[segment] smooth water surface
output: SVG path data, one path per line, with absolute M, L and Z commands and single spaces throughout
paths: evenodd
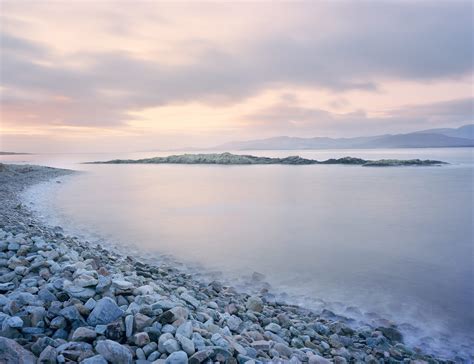
M 262 151 L 245 153 L 272 156 L 300 155 L 309 158 L 324 159 L 348 155 L 370 159 L 389 158 L 408 158 L 438 159 L 451 162 L 450 166 L 372 168 L 356 166 L 315 165 L 307 166 L 259 165 L 251 166 L 161 165 L 78 165 L 77 161 L 125 158 L 119 155 L 15 156 L 21 159 L 84 170 L 88 172 L 67 179 L 67 183 L 55 186 L 55 196 L 49 196 L 49 208 L 62 225 L 74 226 L 76 231 L 97 233 L 125 245 L 134 244 L 142 250 L 173 255 L 184 262 L 201 263 L 204 267 L 222 271 L 225 277 L 241 277 L 256 271 L 263 273 L 272 286 L 309 306 L 318 299 L 358 306 L 363 312 L 374 311 L 402 323 L 409 323 L 421 328 L 418 338 L 427 334 L 441 339 L 448 347 L 453 344 L 441 337 L 445 331 L 455 342 L 472 337 L 474 321 L 473 180 L 474 163 L 472 149 L 398 149 L 400 150 L 326 151 Z M 127 158 L 139 158 L 145 155 L 128 155 Z

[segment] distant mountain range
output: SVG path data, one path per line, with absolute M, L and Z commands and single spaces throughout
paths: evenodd
M 450 147 L 474 147 L 474 123 L 457 128 L 450 128 L 430 129 L 404 134 L 389 134 L 364 137 L 342 138 L 315 137 L 309 138 L 304 138 L 283 136 L 264 139 L 243 141 L 235 141 L 219 145 L 209 149 L 216 150 L 281 150 L 304 149 L 364 149 L 387 148 L 427 148 Z

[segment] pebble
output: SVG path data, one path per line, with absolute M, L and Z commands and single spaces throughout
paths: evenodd
M 110 340 L 103 340 L 98 342 L 95 348 L 97 352 L 101 355 L 108 361 L 115 364 L 129 364 L 133 363 L 132 355 L 130 351 L 124 346 L 114 341 Z
M 107 324 L 112 322 L 122 316 L 123 310 L 119 308 L 114 300 L 109 297 L 104 297 L 97 302 L 94 308 L 87 319 L 87 323 L 92 326 L 95 326 L 101 324 Z
M 166 359 L 165 364 L 187 364 L 188 362 L 188 358 L 187 354 L 183 351 L 177 351 L 173 353 Z

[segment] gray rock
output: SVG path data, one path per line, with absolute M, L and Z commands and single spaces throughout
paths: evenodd
M 176 332 L 176 327 L 170 324 L 167 324 L 163 326 L 161 330 L 162 333 L 169 333 L 174 335 Z
M 128 315 L 127 317 L 126 315 L 125 321 L 126 337 L 131 337 L 133 333 L 133 317 L 132 315 Z
M 76 278 L 73 283 L 78 286 L 83 287 L 93 287 L 97 285 L 98 284 L 98 280 L 92 276 L 91 276 L 87 274 L 83 274 Z
M 132 355 L 130 351 L 124 346 L 118 343 L 111 340 L 104 340 L 98 342 L 95 348 L 97 352 L 105 358 L 108 362 L 116 364 L 132 364 L 133 362 Z
M 226 320 L 227 325 L 231 331 L 238 332 L 238 330 L 243 321 L 238 317 L 233 315 Z
M 66 291 L 71 297 L 79 299 L 83 301 L 84 301 L 94 296 L 96 292 L 95 291 L 94 289 L 78 286 L 74 285 L 70 285 L 70 286 L 66 288 Z
M 216 346 L 222 347 L 228 349 L 230 348 L 230 344 L 221 334 L 217 333 L 216 333 L 212 335 L 211 340 Z
M 9 283 L 4 283 L 0 284 L 0 292 L 6 292 L 15 289 L 15 284 L 11 282 L 7 282 Z
M 254 349 L 258 350 L 267 351 L 270 349 L 270 344 L 268 341 L 262 340 L 259 340 L 252 342 L 251 345 Z
M 24 324 L 23 320 L 19 317 L 15 316 L 5 319 L 3 322 L 2 328 L 22 328 Z
M 95 330 L 85 327 L 78 327 L 74 332 L 72 336 L 72 340 L 75 341 L 83 341 L 90 342 L 94 340 L 96 338 L 97 334 Z
M 174 339 L 173 335 L 168 333 L 165 333 L 160 336 L 158 340 L 158 350 L 163 353 L 166 352 L 164 345 L 165 342 L 171 339 Z
M 98 283 L 95 289 L 97 293 L 102 293 L 104 292 L 111 286 L 112 282 L 110 278 L 109 277 L 100 275 L 98 278 Z
M 38 360 L 38 364 L 56 364 L 57 362 L 57 354 L 58 356 L 57 350 L 53 347 L 48 345 L 41 353 L 39 356 Z
M 83 319 L 75 305 L 74 305 L 63 308 L 59 313 L 61 315 L 71 322 L 80 321 L 84 320 Z
M 176 336 L 176 338 L 179 342 L 183 351 L 185 351 L 188 356 L 190 356 L 194 354 L 195 352 L 195 348 L 194 344 L 192 340 L 182 335 L 177 333 Z
M 287 345 L 280 343 L 276 343 L 273 347 L 273 349 L 277 351 L 279 354 L 279 355 L 289 358 L 292 356 L 293 350 L 288 347 Z
M 281 326 L 275 323 L 271 323 L 266 326 L 265 325 L 265 330 L 271 331 L 272 332 L 276 334 L 278 334 L 281 330 Z
M 107 324 L 112 322 L 122 316 L 123 310 L 118 307 L 114 300 L 109 297 L 104 297 L 97 302 L 93 310 L 90 314 L 87 320 L 88 324 L 92 326 L 103 324 Z
M 85 359 L 80 362 L 80 364 L 108 364 L 107 360 L 101 355 L 96 355 Z
M 180 325 L 176 330 L 176 334 L 178 335 L 178 334 L 183 336 L 189 339 L 190 338 L 191 338 L 193 331 L 193 327 L 191 321 L 186 321 L 186 322 Z
M 173 353 L 166 359 L 165 364 L 187 364 L 188 362 L 188 358 L 187 354 L 183 351 L 178 351 Z
M 326 359 L 323 357 L 319 355 L 310 355 L 308 359 L 308 364 L 331 364 L 330 360 Z
M 177 306 L 177 303 L 169 300 L 159 300 L 151 305 L 151 307 L 153 310 L 157 309 L 161 309 L 165 311 L 168 310 L 169 310 L 174 307 Z
M 180 347 L 178 343 L 175 339 L 168 339 L 170 340 L 166 340 L 163 344 L 163 346 L 166 352 L 171 354 L 172 353 L 177 351 L 180 350 Z
M 395 342 L 403 342 L 403 336 L 396 328 L 390 327 L 381 327 L 377 328 L 377 330 L 382 332 L 384 336 L 388 338 L 390 341 Z
M 90 311 L 92 311 L 94 308 L 96 304 L 96 301 L 92 298 L 90 298 L 84 305 L 84 307 L 88 309 Z
M 113 279 L 112 281 L 112 285 L 116 288 L 120 290 L 128 290 L 133 288 L 134 286 L 134 284 L 128 281 L 121 279 Z
M 150 342 L 149 344 L 145 345 L 142 349 L 145 355 L 149 355 L 153 352 L 157 350 L 158 346 L 158 344 L 154 342 Z
M 136 313 L 134 317 L 134 326 L 135 330 L 139 332 L 143 331 L 146 327 L 150 326 L 153 320 L 153 319 L 146 315 L 140 313 Z
M 189 364 L 199 364 L 206 361 L 212 354 L 213 353 L 212 349 L 205 349 L 207 350 L 202 350 L 197 352 L 190 357 L 189 360 Z
M 163 314 L 159 316 L 159 320 L 160 322 L 165 324 L 169 323 L 170 324 L 180 319 L 185 320 L 188 318 L 189 312 L 186 308 L 178 306 L 164 312 Z
M 0 337 L 0 357 L 4 363 L 9 364 L 36 364 L 37 358 L 29 351 L 25 349 L 20 345 L 13 340 L 4 337 Z
M 140 347 L 142 347 L 150 343 L 150 339 L 148 333 L 144 332 L 140 332 L 142 333 L 138 333 L 133 336 L 133 340 L 134 344 Z
M 188 293 L 184 293 L 179 297 L 182 299 L 186 302 L 190 304 L 196 308 L 197 308 L 200 306 L 200 302 L 195 298 L 189 294 Z
M 64 329 L 67 325 L 66 319 L 62 316 L 58 316 L 53 319 L 52 319 L 50 323 L 50 327 L 54 329 Z
M 257 296 L 252 296 L 248 298 L 246 304 L 246 308 L 251 311 L 258 312 L 262 312 L 263 308 L 263 303 L 261 299 Z

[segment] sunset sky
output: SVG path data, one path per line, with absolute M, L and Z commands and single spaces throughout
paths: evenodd
M 473 10 L 471 1 L 383 1 L 311 2 L 169 3 L 120 1 L 1 1 L 0 150 L 35 152 L 123 151 L 210 146 L 233 140 L 262 138 L 281 135 L 340 137 L 402 132 L 439 127 L 455 127 L 473 122 Z

